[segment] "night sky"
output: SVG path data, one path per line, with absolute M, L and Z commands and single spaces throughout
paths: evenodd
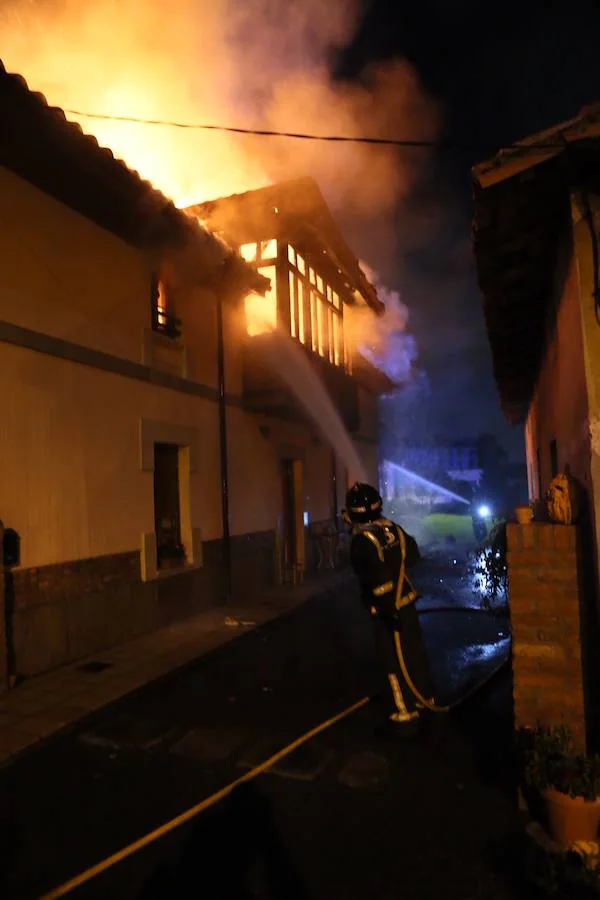
M 400 254 L 385 277 L 399 285 L 411 312 L 410 329 L 417 339 L 420 366 L 426 371 L 430 386 L 427 423 L 415 421 L 415 434 L 438 434 L 452 438 L 474 437 L 482 430 L 493 430 L 516 460 L 523 454 L 522 429 L 504 424 L 491 371 L 491 358 L 483 321 L 481 297 L 476 284 L 470 241 L 471 209 L 470 167 L 512 142 L 576 115 L 584 105 L 600 100 L 600 4 L 595 0 L 509 0 L 497 5 L 467 0 L 420 0 L 416 3 L 402 3 L 397 0 L 365 0 L 362 25 L 353 43 L 338 61 L 338 75 L 353 78 L 370 62 L 402 55 L 417 69 L 425 89 L 441 104 L 443 120 L 441 139 L 457 146 L 439 152 L 398 222 Z M 412 213 L 432 217 L 426 240 L 416 246 L 410 239 Z

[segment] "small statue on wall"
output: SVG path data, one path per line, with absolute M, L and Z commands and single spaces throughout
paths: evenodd
M 550 521 L 559 524 L 570 525 L 577 521 L 580 510 L 580 501 L 579 486 L 568 470 L 563 473 L 557 474 L 550 483 L 546 498 L 547 510 Z

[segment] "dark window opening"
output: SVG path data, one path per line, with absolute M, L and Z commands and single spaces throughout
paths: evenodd
M 180 337 L 181 333 L 181 320 L 176 317 L 173 313 L 173 304 L 168 291 L 164 283 L 157 275 L 153 275 L 151 285 L 151 305 L 152 329 L 166 336 L 174 339 Z
M 557 442 L 555 439 L 550 442 L 550 450 L 551 472 L 551 477 L 554 478 L 558 473 L 558 455 Z
M 157 547 L 157 561 L 159 569 L 175 565 L 182 565 L 185 561 L 185 551 L 181 542 L 181 527 L 179 489 L 179 446 L 171 444 L 156 443 L 154 447 L 154 502 L 155 528 Z

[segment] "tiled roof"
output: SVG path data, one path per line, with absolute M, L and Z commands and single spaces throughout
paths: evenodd
M 188 209 L 216 231 L 222 231 L 232 241 L 242 243 L 252 240 L 276 237 L 282 240 L 292 241 L 296 235 L 301 234 L 317 253 L 325 253 L 336 270 L 342 273 L 351 289 L 359 292 L 370 307 L 378 314 L 382 314 L 385 308 L 374 286 L 369 282 L 339 229 L 315 180 L 311 176 L 277 183 L 263 188 L 192 206 Z
M 473 168 L 473 178 L 476 185 L 485 188 L 518 174 L 552 158 L 563 154 L 570 144 L 590 138 L 600 137 L 600 101 L 582 108 L 578 115 L 567 121 L 518 141 L 511 147 L 502 149 L 492 158 L 480 163 Z
M 563 252 L 571 226 L 570 192 L 583 188 L 597 192 L 600 188 L 600 103 L 585 108 L 575 118 L 521 141 L 473 169 L 473 244 L 478 280 L 483 296 L 483 305 L 495 376 L 503 409 L 508 420 L 514 424 L 523 422 L 527 415 L 544 355 L 546 337 L 553 326 L 552 300 L 561 279 L 565 277 Z
M 264 290 L 263 278 L 259 283 L 253 269 L 246 265 L 220 240 L 175 206 L 173 202 L 113 154 L 111 150 L 100 146 L 94 136 L 85 134 L 77 123 L 69 122 L 61 108 L 49 106 L 43 94 L 30 90 L 22 75 L 7 73 L 0 60 L 0 164 L 97 224 L 135 246 L 149 248 L 159 248 L 176 244 L 193 245 L 198 251 L 200 260 L 211 269 L 233 266 L 249 286 Z

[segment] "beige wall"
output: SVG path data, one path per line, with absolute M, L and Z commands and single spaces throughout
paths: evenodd
M 232 535 L 275 529 L 282 506 L 282 489 L 281 460 L 286 459 L 301 459 L 303 463 L 303 479 L 304 511 L 308 513 L 309 521 L 320 521 L 330 518 L 333 498 L 331 450 L 321 442 L 313 439 L 311 429 L 304 425 L 285 422 L 272 418 L 249 414 L 240 409 L 228 407 L 230 514 Z
M 191 523 L 208 540 L 222 536 L 218 406 L 216 402 L 0 342 L 1 369 L 4 379 L 4 414 L 0 427 L 0 519 L 20 533 L 23 568 L 139 549 L 143 533 L 154 531 L 152 471 L 141 466 L 140 421 L 144 419 L 197 430 L 200 462 L 191 477 Z M 0 283 L 0 318 L 24 327 L 138 363 L 153 364 L 168 347 L 148 349 L 150 318 L 150 269 L 142 253 L 5 170 L 0 168 L 4 218 L 0 241 L 3 277 Z M 246 413 L 234 402 L 227 407 L 228 431 L 230 523 L 233 536 L 276 528 L 281 508 L 281 458 L 300 458 L 304 464 L 303 502 L 310 521 L 329 520 L 332 510 L 332 449 L 314 437 L 313 426 L 293 424 Z M 181 320 L 188 378 L 213 388 L 217 386 L 216 295 L 206 290 L 179 290 L 173 294 L 174 312 Z M 244 301 L 228 299 L 223 305 L 227 395 L 239 400 L 242 390 L 242 340 L 245 332 Z M 377 401 L 360 389 L 361 434 L 372 436 L 377 432 Z M 377 483 L 377 449 L 359 440 L 355 443 L 373 482 Z M 338 461 L 338 508 L 343 506 L 346 486 L 344 466 Z
M 2 269 L 0 284 L 0 318 L 37 331 L 139 362 L 141 357 L 143 329 L 149 326 L 150 296 L 149 276 L 141 254 L 127 244 L 0 166 L 0 190 L 3 219 L 0 234 L 0 258 Z
M 0 284 L 0 318 L 27 328 L 135 362 L 151 364 L 147 348 L 151 325 L 150 262 L 141 252 L 0 166 L 0 190 L 3 200 L 3 225 L 0 235 L 0 257 L 3 274 Z M 216 320 L 216 297 L 207 290 L 198 287 L 172 293 L 173 311 L 182 321 L 182 339 L 187 359 L 187 378 L 212 387 L 217 385 Z M 234 377 L 233 366 L 229 376 L 232 387 L 239 386 L 239 377 Z M 231 325 L 227 325 L 226 341 L 232 342 Z M 185 371 L 158 365 L 181 375 Z M 225 311 L 226 322 L 232 316 Z
M 152 472 L 141 469 L 140 422 L 142 418 L 198 429 L 199 464 L 191 479 L 192 526 L 201 528 L 204 539 L 217 538 L 221 532 L 217 403 L 6 344 L 0 344 L 1 370 L 6 381 L 0 437 L 0 475 L 1 519 L 21 534 L 22 562 L 24 568 L 140 548 L 141 533 L 154 531 Z

